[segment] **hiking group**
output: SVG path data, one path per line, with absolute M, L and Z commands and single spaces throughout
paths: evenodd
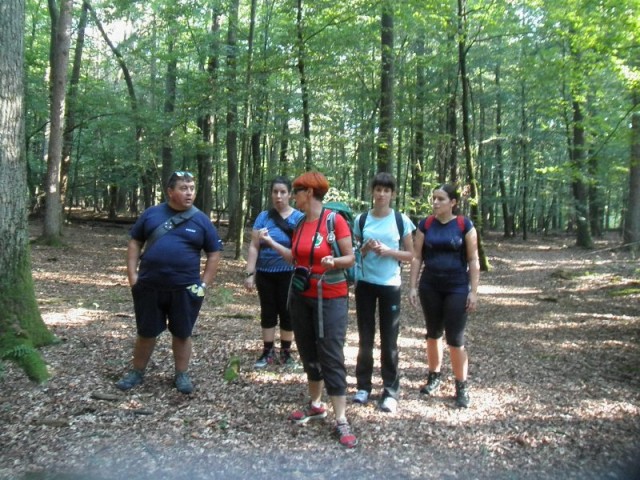
M 322 400 L 325 390 L 335 418 L 333 431 L 342 446 L 353 448 L 359 443 L 347 419 L 347 373 L 344 352 L 348 321 L 349 286 L 353 282 L 359 340 L 356 373 L 357 386 L 351 402 L 362 405 L 372 400 L 376 311 L 379 318 L 381 392 L 377 398 L 380 412 L 396 413 L 400 397 L 400 382 L 398 342 L 401 306 L 401 263 L 411 263 L 409 304 L 422 307 L 426 328 L 428 375 L 420 393 L 434 396 L 440 385 L 445 336 L 449 348 L 456 389 L 455 404 L 461 408 L 470 405 L 467 384 L 468 359 L 463 343 L 468 314 L 476 309 L 479 269 L 476 232 L 470 219 L 457 214 L 459 196 L 455 188 L 445 184 L 432 191 L 433 214 L 419 221 L 417 228 L 407 216 L 390 207 L 396 196 L 396 181 L 390 173 L 378 173 L 371 181 L 372 208 L 354 217 L 338 203 L 323 203 L 330 184 L 320 172 L 305 172 L 292 182 L 284 176 L 275 177 L 270 184 L 271 208 L 260 213 L 254 223 L 248 251 L 244 287 L 258 292 L 263 349 L 253 368 L 262 369 L 272 364 L 293 365 L 292 348 L 294 340 L 307 379 L 308 403 L 288 416 L 296 425 L 328 417 L 327 406 Z M 191 334 L 207 287 L 215 279 L 221 246 L 217 233 L 208 218 L 192 206 L 195 193 L 193 176 L 187 172 L 174 172 L 167 185 L 167 202 L 145 211 L 132 228 L 126 264 L 134 302 L 137 330 L 132 367 L 115 386 L 126 391 L 141 383 L 158 334 L 168 328 L 172 335 L 175 366 L 175 387 L 185 395 L 194 389 L 187 371 L 191 352 Z M 199 255 L 203 249 L 207 257 L 201 278 Z M 280 351 L 276 352 L 276 329 L 279 325 Z

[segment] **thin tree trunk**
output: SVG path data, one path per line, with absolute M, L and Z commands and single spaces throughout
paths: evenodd
M 61 191 L 61 202 L 63 206 L 68 203 L 66 200 L 68 191 L 70 166 L 71 162 L 71 154 L 73 147 L 74 132 L 76 127 L 75 122 L 75 118 L 77 99 L 77 94 L 80 78 L 85 32 L 88 15 L 88 7 L 83 2 L 79 23 L 77 29 L 77 34 L 72 71 L 69 83 L 69 89 L 66 100 L 66 106 L 65 110 L 66 116 L 63 137 L 60 191 Z
M 521 102 L 520 141 L 519 141 L 522 164 L 522 174 L 523 178 L 522 185 L 522 234 L 525 241 L 528 239 L 528 217 L 529 182 L 529 165 L 527 135 L 526 108 L 526 102 L 525 81 L 521 80 L 521 90 L 520 94 L 521 98 Z
M 55 40 L 52 46 L 51 84 L 50 133 L 47 164 L 47 172 L 45 182 L 45 212 L 43 226 L 43 241 L 50 244 L 57 244 L 61 241 L 63 213 L 62 207 L 61 184 L 62 147 L 64 123 L 64 106 L 66 94 L 67 68 L 69 60 L 71 19 L 73 0 L 62 0 L 55 28 Z M 55 2 L 50 2 L 50 6 L 55 9 Z M 56 14 L 52 14 L 52 21 L 56 18 Z
M 500 66 L 496 64 L 495 72 L 496 96 L 496 140 L 495 151 L 499 190 L 500 192 L 504 228 L 503 233 L 506 238 L 513 236 L 514 229 L 513 224 L 513 217 L 510 211 L 509 204 L 509 198 L 505 180 L 503 147 L 502 136 L 502 97 L 500 89 Z
M 305 170 L 310 171 L 313 166 L 312 159 L 311 138 L 310 115 L 309 97 L 307 81 L 305 70 L 305 45 L 303 33 L 303 0 L 297 0 L 297 18 L 296 25 L 298 48 L 298 60 L 297 64 L 298 68 L 302 95 L 303 117 L 304 158 L 305 166 Z
M 458 0 L 458 6 L 459 36 L 458 44 L 459 50 L 459 69 L 462 88 L 462 98 L 461 103 L 462 113 L 463 147 L 467 172 L 469 188 L 469 194 L 471 206 L 471 217 L 478 233 L 477 237 L 480 266 L 481 270 L 485 271 L 489 270 L 489 263 L 484 248 L 482 238 L 482 221 L 479 209 L 480 200 L 473 159 L 471 152 L 470 125 L 469 112 L 469 86 L 466 61 L 467 51 L 466 39 L 467 27 L 467 21 L 466 0 Z
M 630 145 L 629 192 L 623 235 L 624 243 L 629 245 L 632 250 L 636 251 L 640 251 L 640 148 L 640 113 L 636 108 L 631 119 Z M 640 89 L 636 88 L 632 95 L 632 101 L 635 108 L 640 104 Z
M 572 187 L 575 205 L 576 224 L 577 228 L 576 245 L 585 248 L 592 248 L 593 246 L 589 223 L 588 200 L 588 187 L 584 178 L 586 158 L 585 145 L 584 119 L 581 104 L 575 99 L 572 104 L 573 108 L 573 118 L 572 122 L 573 134 L 573 138 L 571 150 L 572 178 Z
M 228 239 L 232 241 L 239 241 L 235 236 L 238 231 L 237 225 L 240 220 L 239 216 L 241 211 L 239 183 L 238 154 L 237 150 L 238 108 L 236 96 L 237 90 L 237 59 L 236 55 L 239 0 L 233 0 L 230 5 L 227 44 L 228 51 L 227 56 L 227 114 L 226 118 L 227 130 L 226 136 L 228 187 L 228 202 L 229 220 Z
M 391 172 L 393 165 L 393 153 L 394 93 L 393 89 L 394 79 L 394 25 L 393 4 L 392 0 L 386 0 L 382 3 L 381 26 L 381 70 L 379 128 L 377 147 L 377 172 Z
M 417 67 L 416 68 L 416 99 L 414 143 L 414 156 L 412 164 L 411 181 L 411 197 L 415 199 L 421 199 L 423 194 L 423 174 L 425 167 L 425 115 L 424 108 L 426 104 L 426 99 L 425 52 L 426 35 L 423 31 L 419 37 L 416 46 Z
M 89 2 L 86 0 L 84 2 L 87 6 L 95 23 L 103 38 L 116 58 L 124 77 L 126 85 L 135 128 L 134 155 L 134 165 L 141 165 L 139 144 L 141 143 L 143 132 L 143 127 L 138 112 L 138 102 L 135 91 L 133 82 L 128 68 L 119 49 L 112 43 L 105 31 L 95 11 Z M 144 167 L 141 179 L 144 205 L 146 209 L 152 205 L 152 194 L 153 190 L 152 186 L 154 182 L 152 174 Z
M 175 105 L 176 100 L 177 68 L 177 59 L 174 53 L 175 36 L 170 33 L 167 48 L 167 56 L 169 57 L 165 79 L 165 84 L 164 103 L 163 110 L 164 114 L 162 147 L 161 148 L 162 176 L 162 185 L 165 185 L 174 170 L 173 148 L 171 138 L 173 134 Z
M 36 381 L 44 381 L 48 376 L 46 365 L 35 348 L 53 342 L 54 337 L 47 329 L 40 314 L 35 296 L 31 267 L 27 213 L 27 194 L 25 135 L 24 87 L 24 35 L 25 9 L 23 0 L 1 0 L 0 5 L 0 92 L 0 136 L 2 143 L 0 150 L 0 198 L 4 199 L 0 204 L 0 269 L 2 273 L 0 277 L 0 359 L 14 360 L 30 378 Z
M 196 206 L 209 216 L 213 209 L 213 202 L 212 193 L 213 189 L 212 174 L 212 168 L 215 148 L 213 130 L 217 128 L 218 118 L 217 114 L 206 113 L 198 118 L 198 124 L 201 134 L 201 139 L 196 156 L 198 168 L 198 193 L 196 197 Z M 215 93 L 220 89 L 217 79 L 217 75 L 219 68 L 220 34 L 220 5 L 216 2 L 212 9 L 212 20 L 209 45 L 209 55 L 207 63 L 207 69 L 210 92 L 206 107 L 208 109 L 213 108 L 216 112 L 218 107 L 210 104 L 209 98 L 215 98 Z

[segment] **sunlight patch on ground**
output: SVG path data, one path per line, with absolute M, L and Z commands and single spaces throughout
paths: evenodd
M 48 325 L 64 325 L 75 324 L 77 325 L 86 324 L 97 319 L 99 316 L 108 315 L 108 312 L 97 310 L 92 310 L 84 308 L 75 308 L 60 312 L 50 312 L 42 315 L 44 322 Z
M 640 416 L 640 408 L 628 402 L 615 400 L 604 398 L 600 398 L 596 400 L 590 399 L 586 399 L 580 402 L 579 406 L 575 409 L 574 413 L 582 420 L 593 419 L 604 420 L 602 419 L 613 420 L 630 420 L 633 416 L 637 420 Z
M 526 295 L 539 294 L 542 292 L 540 289 L 536 289 L 523 287 L 517 287 L 509 285 L 500 286 L 498 285 L 481 285 L 478 290 L 480 295 L 486 294 L 490 295 L 495 294 L 508 294 L 509 296 L 522 295 Z
M 35 281 L 40 282 L 48 281 L 55 282 L 62 284 L 83 284 L 104 287 L 111 287 L 120 283 L 126 283 L 126 277 L 118 274 L 103 275 L 99 275 L 96 273 L 89 275 L 83 275 L 75 272 L 72 278 L 67 272 L 33 272 L 33 277 Z

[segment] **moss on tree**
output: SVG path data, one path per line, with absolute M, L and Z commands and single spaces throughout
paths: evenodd
M 3 277 L 0 281 L 0 360 L 10 360 L 16 362 L 25 372 L 30 379 L 39 382 L 46 380 L 49 376 L 46 365 L 37 348 L 55 342 L 55 337 L 47 328 L 43 321 L 35 298 L 33 281 L 30 269 L 30 260 L 28 252 L 15 265 L 16 270 Z

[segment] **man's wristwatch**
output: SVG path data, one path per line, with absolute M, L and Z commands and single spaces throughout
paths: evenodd
M 245 272 L 245 277 L 248 277 L 246 278 L 253 276 L 255 272 Z

